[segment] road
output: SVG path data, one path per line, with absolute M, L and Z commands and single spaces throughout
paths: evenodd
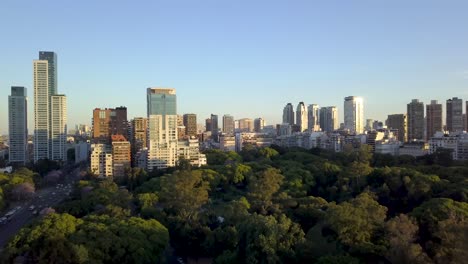
M 57 205 L 68 197 L 71 188 L 66 185 L 72 186 L 72 177 L 67 177 L 65 182 L 57 184 L 57 185 L 37 190 L 34 196 L 31 200 L 16 204 L 14 207 L 20 206 L 21 207 L 10 219 L 10 221 L 0 225 L 0 252 L 11 238 L 18 233 L 21 228 L 32 221 L 33 219 L 37 218 L 39 214 L 35 215 L 33 213 L 36 209 L 39 213 L 43 208 L 53 207 Z M 34 210 L 29 210 L 30 206 L 34 206 Z M 59 187 L 60 184 L 65 187 Z M 74 175 L 76 172 L 72 172 Z M 3 217 L 3 213 L 0 217 Z

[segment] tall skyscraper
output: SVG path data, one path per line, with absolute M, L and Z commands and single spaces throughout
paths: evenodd
M 405 114 L 391 114 L 393 115 L 388 115 L 387 124 L 388 129 L 393 129 L 398 130 L 398 134 L 397 136 L 399 141 L 402 142 L 407 142 L 407 132 L 408 128 L 407 115 Z
M 322 130 L 323 131 L 328 132 L 332 132 L 339 128 L 338 117 L 338 112 L 337 107 L 333 106 L 329 106 L 331 107 L 324 107 L 320 108 L 320 126 Z
M 456 97 L 447 100 L 446 105 L 446 118 L 447 130 L 450 132 L 463 131 L 463 100 Z
M 468 133 L 468 101 L 466 101 L 466 105 L 465 118 L 466 116 L 465 121 L 465 131 L 467 131 Z
M 432 100 L 431 103 L 426 105 L 426 136 L 427 140 L 434 136 L 435 133 L 439 131 L 443 131 L 442 116 L 442 104 L 438 104 L 437 100 Z
M 223 133 L 230 134 L 228 135 L 233 135 L 235 130 L 235 121 L 233 116 L 229 115 L 224 115 L 223 118 Z
M 418 99 L 412 99 L 411 103 L 407 104 L 408 129 L 408 141 L 419 140 L 424 140 L 424 103 L 419 101 Z
M 307 130 L 308 128 L 308 114 L 306 104 L 305 106 L 304 102 L 300 102 L 297 107 L 296 112 L 296 124 L 299 128 L 300 132 L 303 132 Z
M 27 122 L 27 89 L 23 87 L 13 86 L 11 88 L 11 94 L 8 98 L 9 127 L 9 160 L 11 163 L 20 164 L 24 165 L 27 161 L 28 154 L 27 149 L 28 140 L 27 139 L 28 135 Z
M 349 96 L 344 98 L 344 124 L 346 129 L 349 129 L 350 133 L 355 134 L 360 134 L 364 132 L 364 111 L 363 98 L 355 96 Z
M 308 106 L 308 130 L 312 132 L 316 131 L 320 131 L 320 109 L 319 105 L 315 104 L 312 104 Z
M 238 120 L 239 124 L 239 130 L 243 132 L 253 132 L 254 130 L 254 120 L 250 118 L 243 118 Z
M 41 159 L 49 159 L 49 102 L 50 98 L 49 87 L 49 76 L 48 72 L 49 68 L 47 60 L 33 60 L 33 75 L 34 97 L 34 140 L 33 138 L 34 146 L 34 163 Z
M 290 125 L 294 125 L 295 124 L 294 119 L 294 109 L 292 104 L 290 103 L 289 103 L 284 107 L 283 112 L 283 123 L 286 124 L 286 123 Z
M 212 122 L 211 118 L 207 118 L 206 120 L 205 118 L 205 131 L 210 132 L 212 131 Z
M 67 150 L 66 146 L 67 140 L 67 110 L 66 95 L 54 95 L 50 97 L 51 103 L 51 113 L 50 118 L 51 122 L 50 133 L 50 159 L 57 161 L 66 161 L 67 157 Z
M 178 160 L 177 149 L 178 145 L 177 124 L 177 115 L 176 90 L 169 88 L 147 88 L 147 110 L 149 122 L 148 133 L 148 147 L 149 145 L 148 153 L 147 166 L 149 171 L 156 169 L 161 169 L 175 166 Z
M 46 158 L 57 161 L 66 161 L 66 153 L 65 149 L 66 141 L 67 127 L 66 123 L 67 115 L 66 99 L 65 95 L 58 95 L 57 82 L 57 55 L 53 52 L 39 51 L 39 60 L 33 60 L 34 107 L 35 122 L 34 135 L 34 162 Z
M 131 121 L 132 127 L 132 140 L 133 154 L 134 154 L 143 148 L 147 147 L 147 141 L 146 137 L 148 126 L 148 122 L 147 118 L 140 117 L 136 117 Z
M 265 120 L 262 118 L 256 118 L 254 121 L 254 132 L 260 133 L 263 129 L 265 126 Z
M 126 138 L 129 138 L 128 133 L 127 107 L 122 106 L 115 108 L 107 108 L 103 109 L 99 108 L 95 108 L 93 111 L 93 121 L 92 119 L 93 126 L 92 137 L 94 142 L 96 143 L 111 144 L 111 135 L 122 135 Z
M 212 134 L 217 135 L 219 130 L 218 121 L 218 115 L 213 114 L 212 113 L 210 117 L 211 121 L 211 128 Z
M 186 129 L 186 135 L 190 137 L 197 136 L 197 118 L 196 114 L 184 114 L 183 117 L 183 123 Z

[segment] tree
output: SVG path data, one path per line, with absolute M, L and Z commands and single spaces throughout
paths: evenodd
M 298 224 L 294 223 L 284 215 L 281 215 L 277 218 L 270 216 L 266 216 L 254 214 L 246 218 L 239 228 L 239 234 L 240 238 L 238 251 L 239 262 L 248 263 L 287 263 L 293 261 L 296 257 L 295 248 L 304 241 L 304 233 Z
M 271 208 L 273 195 L 278 192 L 283 182 L 284 176 L 280 174 L 280 170 L 270 168 L 252 176 L 249 180 L 248 187 L 248 196 L 253 209 L 265 215 L 270 206 Z
M 208 202 L 209 196 L 208 198 L 209 183 L 203 180 L 201 171 L 177 171 L 170 176 L 163 176 L 161 180 L 161 190 L 159 194 L 161 204 L 172 213 L 188 221 L 196 219 L 201 207 Z
M 28 182 L 24 182 L 26 183 L 22 183 L 15 186 L 12 191 L 12 195 L 15 200 L 20 200 L 29 199 L 33 196 L 35 192 L 35 188 L 33 184 Z
M 337 235 L 339 241 L 354 250 L 366 252 L 371 252 L 375 250 L 377 246 L 373 244 L 373 239 L 377 231 L 383 228 L 384 222 L 386 216 L 387 208 L 378 204 L 368 193 L 363 193 L 348 202 L 344 202 L 338 205 L 331 204 L 328 210 L 327 209 L 326 221 L 330 227 Z
M 423 249 L 416 241 L 418 238 L 418 232 L 419 228 L 413 219 L 403 214 L 402 214 L 388 221 L 385 225 L 385 237 L 388 242 L 388 248 L 385 253 L 385 257 L 392 263 L 412 263 L 419 264 L 431 263 L 431 260 L 423 250 Z
M 468 240 L 468 217 L 458 215 L 451 213 L 447 219 L 438 223 L 437 231 L 434 234 L 435 238 L 440 241 L 440 244 L 435 244 L 433 250 L 435 254 L 434 260 L 438 263 L 449 263 L 460 264 L 465 263 L 468 258 L 468 248 L 467 244 Z

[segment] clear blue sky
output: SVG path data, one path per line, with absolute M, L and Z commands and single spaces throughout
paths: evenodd
M 406 103 L 416 97 L 427 103 L 431 99 L 445 100 L 455 96 L 468 100 L 468 1 L 430 1 L 426 0 L 404 1 L 309 1 L 238 1 L 187 1 L 30 1 L 2 0 L 0 4 L 0 50 L 2 59 L 0 65 L 0 134 L 7 131 L 7 98 L 12 85 L 27 86 L 29 95 L 30 131 L 33 130 L 33 112 L 32 60 L 37 58 L 40 50 L 55 51 L 58 55 L 58 90 L 68 96 L 68 123 L 70 128 L 79 123 L 90 124 L 92 109 L 98 107 L 128 106 L 129 117 L 146 115 L 146 88 L 153 86 L 172 87 L 178 90 L 178 113 L 197 112 L 199 123 L 211 113 L 233 115 L 237 118 L 263 116 L 269 125 L 280 121 L 283 107 L 288 102 L 316 103 L 322 106 L 338 105 L 342 121 L 343 98 L 351 94 L 365 97 L 365 117 L 382 120 L 390 113 L 402 113 L 406 111 Z

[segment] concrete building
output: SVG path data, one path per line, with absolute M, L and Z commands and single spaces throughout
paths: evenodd
M 91 147 L 90 166 L 91 172 L 101 178 L 105 178 L 112 177 L 113 173 L 113 160 L 111 150 L 108 145 L 102 144 L 92 144 Z
M 113 170 L 112 174 L 114 178 L 121 178 L 125 177 L 126 170 L 131 168 L 131 145 L 129 141 L 122 135 L 112 135 L 111 140 L 112 138 L 112 158 Z
M 49 137 L 50 139 L 50 159 L 57 161 L 66 161 L 67 159 L 67 103 L 65 95 L 50 95 L 51 105 L 50 103 L 51 109 L 50 121 L 51 126 L 49 131 L 50 133 Z
M 424 130 L 425 132 L 424 123 L 424 103 L 419 101 L 418 99 L 413 99 L 407 106 L 408 130 L 408 141 L 420 141 L 424 140 Z
M 278 124 L 277 127 L 277 131 L 276 135 L 279 136 L 287 136 L 292 134 L 292 128 L 290 124 L 286 123 L 282 124 Z
M 34 104 L 34 140 L 33 138 L 34 145 L 34 163 L 41 159 L 49 159 L 49 102 L 50 98 L 49 85 L 49 74 L 48 72 L 49 68 L 47 60 L 33 60 L 33 66 Z
M 304 102 L 300 102 L 297 107 L 296 112 L 296 124 L 299 128 L 299 131 L 302 132 L 307 131 L 308 127 L 308 114 L 306 104 L 305 106 Z
M 375 142 L 375 151 L 373 152 L 380 154 L 389 154 L 393 156 L 398 156 L 400 153 L 400 149 L 401 143 L 398 141 L 394 139 L 384 139 Z
M 147 112 L 149 121 L 148 134 L 148 150 L 147 167 L 149 171 L 153 171 L 155 169 L 163 169 L 175 166 L 178 159 L 178 152 L 177 119 L 176 90 L 169 88 L 147 88 Z
M 229 115 L 224 115 L 223 118 L 223 130 L 222 128 L 223 133 L 231 135 L 234 135 L 235 127 L 235 121 L 233 116 Z
M 224 134 L 220 136 L 220 150 L 227 151 L 235 151 L 236 149 L 236 145 L 235 136 L 230 134 Z
M 183 116 L 181 115 L 177 115 L 177 129 L 178 139 L 181 140 L 185 138 L 186 138 L 186 128 L 183 123 Z
M 219 131 L 218 115 L 213 114 L 212 113 L 210 117 L 211 121 L 211 129 L 212 135 L 216 137 L 218 135 Z
M 290 125 L 294 125 L 295 124 L 294 119 L 294 109 L 292 104 L 290 103 L 289 103 L 284 107 L 283 112 L 283 116 L 282 121 L 283 119 L 283 124 L 287 124 L 286 123 Z
M 198 139 L 194 138 L 190 139 L 188 139 L 181 141 L 178 142 L 178 157 L 184 159 L 189 160 L 191 165 L 193 166 L 200 167 L 207 164 L 207 160 L 205 154 L 200 153 L 199 143 Z
M 374 121 L 373 119 L 366 119 L 366 124 L 364 128 L 367 131 L 371 131 L 373 129 L 373 125 Z
M 364 132 L 364 106 L 362 97 L 353 96 L 349 96 L 344 98 L 344 121 L 345 129 L 349 130 L 351 134 L 360 134 Z
M 262 133 L 253 133 L 246 132 L 242 133 L 236 133 L 235 137 L 236 141 L 236 151 L 239 152 L 242 150 L 245 145 L 251 145 L 258 148 L 269 147 L 273 142 L 273 137 L 270 135 Z
M 259 133 L 261 133 L 266 124 L 265 120 L 262 118 L 256 118 L 254 121 L 254 132 Z
M 446 105 L 446 119 L 447 131 L 452 132 L 464 131 L 463 124 L 463 100 L 456 97 L 447 100 Z
M 443 131 L 442 116 L 442 104 L 438 104 L 437 100 L 433 100 L 432 99 L 431 104 L 426 105 L 426 135 L 428 140 L 435 135 L 436 132 Z
M 243 118 L 238 120 L 239 124 L 239 126 L 238 130 L 241 132 L 253 132 L 254 130 L 254 120 L 249 118 Z
M 11 163 L 25 165 L 28 160 L 28 131 L 27 126 L 28 122 L 27 117 L 27 89 L 23 87 L 13 86 L 11 88 L 11 94 L 8 98 L 8 105 L 9 127 L 9 162 Z
M 140 150 L 147 147 L 147 137 L 148 123 L 148 119 L 143 117 L 135 117 L 135 118 L 131 120 L 132 134 L 131 140 L 133 152 L 131 153 L 135 154 Z
M 396 136 L 399 141 L 402 142 L 406 142 L 408 141 L 407 136 L 407 115 L 405 114 L 391 114 L 393 115 L 388 115 L 387 122 L 386 121 L 387 128 L 393 130 L 397 130 Z
M 205 131 L 208 132 L 212 132 L 212 122 L 211 118 L 207 118 L 206 120 L 205 118 Z
M 320 126 L 320 109 L 319 105 L 315 104 L 310 104 L 308 107 L 308 131 L 311 132 L 321 131 Z
M 418 142 L 413 142 L 405 143 L 399 150 L 399 154 L 400 156 L 405 155 L 416 157 L 426 156 L 429 152 L 429 145 L 426 143 L 420 141 Z
M 330 107 L 322 107 L 320 110 L 320 126 L 322 131 L 328 132 L 332 132 L 338 129 L 339 125 L 338 118 L 338 112 L 337 107 L 333 106 L 328 106 Z
M 184 125 L 186 130 L 185 133 L 188 137 L 198 136 L 197 125 L 197 118 L 196 114 L 184 114 L 183 117 L 183 125 Z
M 87 161 L 90 156 L 90 144 L 86 142 L 80 142 L 74 145 L 75 155 L 75 164 L 79 164 L 78 163 Z
M 128 133 L 127 108 L 123 106 L 113 108 L 107 108 L 103 109 L 99 108 L 95 108 L 93 111 L 93 115 L 92 124 L 93 128 L 92 135 L 93 142 L 97 143 L 110 144 L 112 135 L 123 135 L 127 139 L 129 138 Z

